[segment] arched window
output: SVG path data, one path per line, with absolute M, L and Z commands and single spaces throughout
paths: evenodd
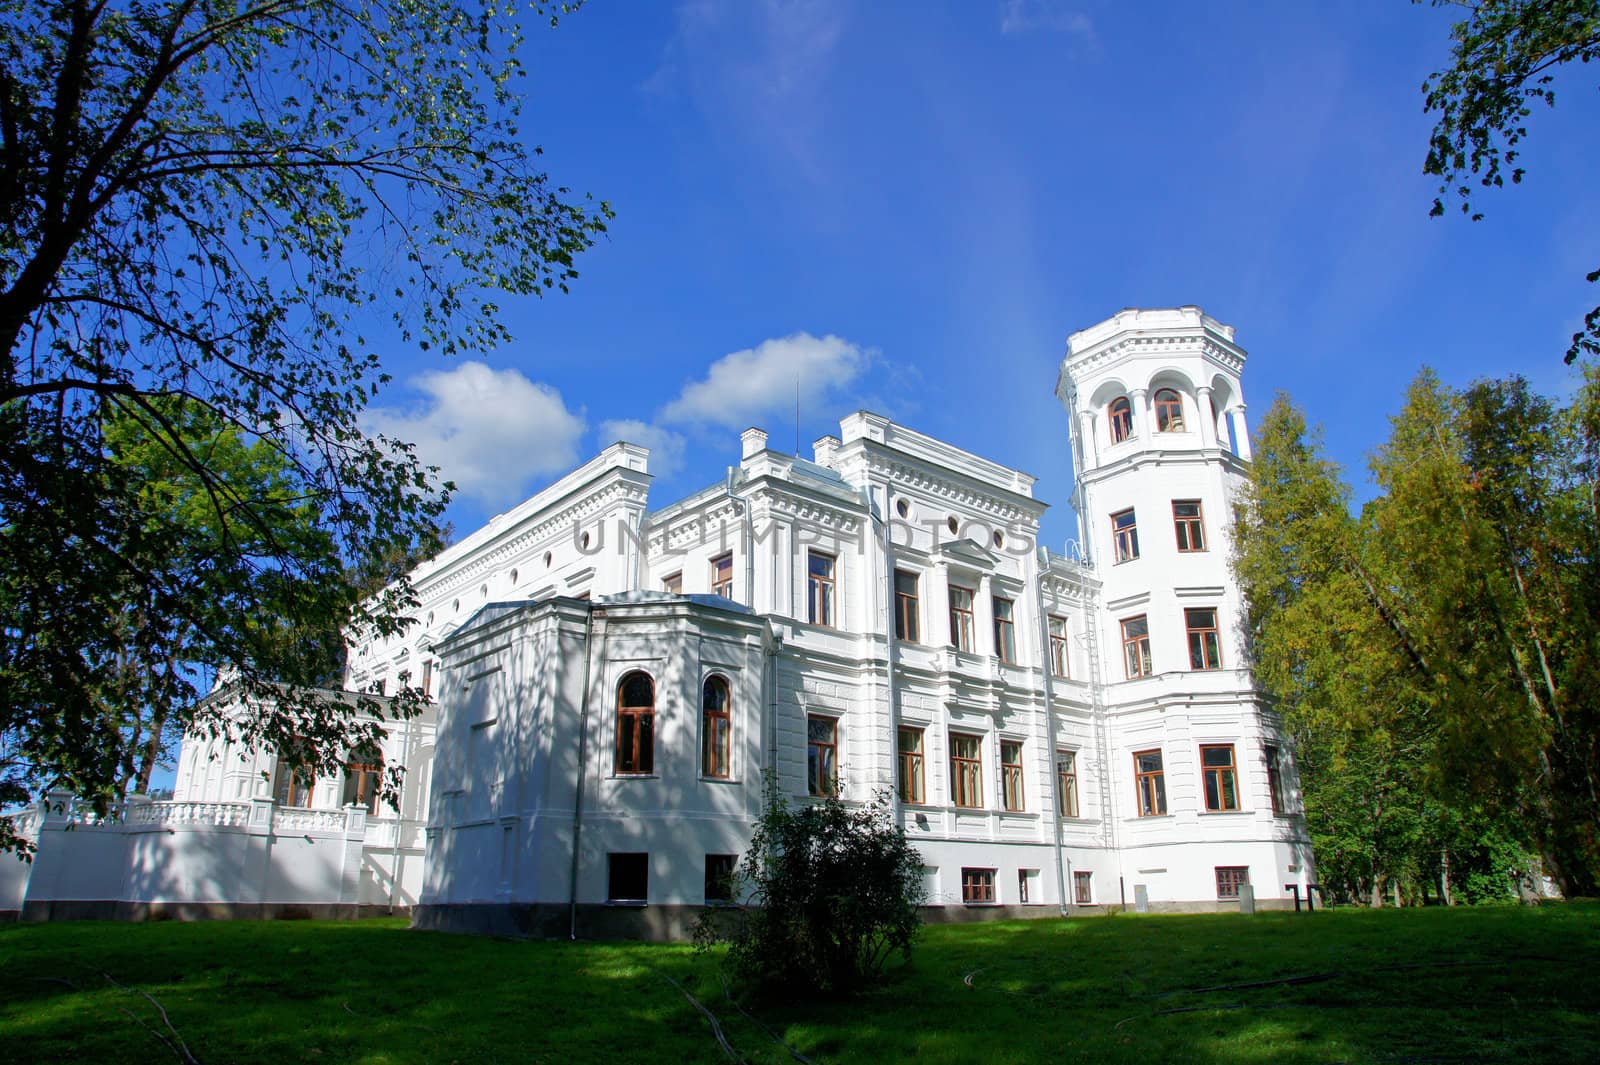
M 654 705 L 654 685 L 649 675 L 642 672 L 634 672 L 626 675 L 619 684 L 618 694 L 615 772 L 622 773 L 649 773 L 653 771 Z
M 1112 401 L 1109 408 L 1109 416 L 1112 443 L 1119 443 L 1128 439 L 1132 433 L 1132 410 L 1130 401 L 1125 397 L 1120 397 Z
M 731 776 L 731 731 L 730 694 L 728 681 L 720 676 L 711 676 L 704 683 L 702 705 L 702 774 L 708 777 L 727 778 Z
M 1158 432 L 1181 432 L 1185 430 L 1182 400 L 1178 393 L 1171 389 L 1161 389 L 1155 395 L 1154 399 Z
M 342 806 L 357 805 L 364 807 L 370 815 L 376 815 L 382 778 L 383 758 L 381 751 L 372 746 L 366 746 L 351 752 L 350 760 L 345 764 L 345 778 Z

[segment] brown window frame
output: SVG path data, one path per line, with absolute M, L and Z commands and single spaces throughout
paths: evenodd
M 668 594 L 678 595 L 683 593 L 683 571 L 681 570 L 666 575 L 661 579 L 662 591 Z M 713 581 L 715 578 L 715 569 L 713 565 Z M 731 555 L 729 560 L 731 569 Z
M 630 670 L 618 680 L 617 691 L 616 736 L 614 754 L 614 772 L 618 775 L 646 776 L 653 774 L 656 690 L 653 676 L 642 670 Z M 650 700 L 648 705 L 624 703 L 626 690 L 630 681 L 636 677 L 643 678 L 649 687 Z
M 433 695 L 434 662 L 431 658 L 425 657 L 422 663 L 421 688 L 424 699 L 432 700 Z
M 901 642 L 920 643 L 920 624 L 919 574 L 912 571 L 896 569 L 894 575 L 895 617 L 895 636 Z M 902 590 L 902 579 L 909 582 L 909 590 Z
M 647 903 L 649 891 L 649 852 L 607 852 L 608 868 L 607 902 Z M 642 873 L 642 892 L 636 893 L 619 891 L 619 881 L 632 880 L 635 873 Z M 639 866 L 637 870 L 630 867 Z
M 838 557 L 819 551 L 807 550 L 807 584 L 808 620 L 811 624 L 829 628 L 837 627 L 837 616 L 838 610 L 836 569 Z M 820 574 L 814 571 L 814 564 L 819 561 L 826 562 L 826 574 Z
M 1137 615 L 1120 621 L 1122 637 L 1124 665 L 1127 679 L 1131 680 L 1153 675 L 1153 662 L 1150 646 L 1148 615 Z M 1142 633 L 1130 636 L 1128 627 L 1142 622 L 1144 629 Z
M 1174 388 L 1162 388 L 1156 392 L 1153 398 L 1157 427 L 1157 432 L 1164 433 L 1186 431 L 1182 397 Z
M 897 792 L 901 802 L 910 805 L 922 805 L 926 803 L 925 777 L 925 729 L 914 726 L 900 726 L 897 731 L 897 761 L 898 765 Z M 915 749 L 908 749 L 905 741 L 908 736 L 915 736 Z
M 1223 668 L 1220 653 L 1220 638 L 1216 608 L 1199 607 L 1184 609 L 1187 641 L 1191 671 L 1213 671 Z M 1204 615 L 1209 615 L 1209 624 L 1204 624 Z
M 809 714 L 807 718 L 807 774 L 808 792 L 811 796 L 821 798 L 838 797 L 838 753 L 839 723 L 837 718 L 829 715 Z M 829 730 L 829 737 L 825 741 L 813 735 L 812 724 L 826 724 Z
M 1050 615 L 1047 619 L 1047 626 L 1050 654 L 1050 665 L 1054 676 L 1065 678 L 1070 677 L 1070 646 L 1068 642 L 1068 623 L 1066 617 L 1059 615 Z M 1058 623 L 1060 632 L 1056 632 Z
M 1058 814 L 1063 817 L 1076 818 L 1080 816 L 1076 768 L 1076 751 L 1058 749 L 1056 753 L 1057 799 Z
M 1023 740 L 1001 740 L 999 744 L 1001 768 L 1003 809 L 1008 812 L 1024 812 L 1026 808 L 1025 797 L 1025 782 L 1023 770 Z
M 982 770 L 982 738 L 980 734 L 953 732 L 949 734 L 950 748 L 951 805 L 966 809 L 984 809 Z M 968 740 L 974 745 L 972 754 L 960 754 L 961 744 Z
M 1158 748 L 1133 752 L 1136 787 L 1136 802 L 1139 817 L 1165 816 L 1168 810 L 1164 779 L 1164 759 L 1162 750 Z M 1141 764 L 1141 760 L 1154 755 L 1155 763 L 1153 768 Z
M 962 867 L 962 897 L 964 905 L 991 905 L 996 903 L 995 884 L 996 869 L 991 868 Z
M 1111 514 L 1110 519 L 1113 541 L 1114 564 L 1119 564 L 1135 560 L 1140 557 L 1137 530 L 1136 508 L 1131 507 Z
M 343 806 L 359 805 L 365 808 L 370 816 L 378 813 L 379 797 L 381 793 L 384 762 L 381 751 L 369 749 L 353 753 L 355 757 L 344 765 Z
M 1108 407 L 1108 422 L 1112 444 L 1123 443 L 1133 436 L 1133 408 L 1129 397 L 1123 396 L 1112 400 Z
M 733 589 L 734 583 L 733 560 L 733 552 L 726 552 L 710 559 L 711 594 L 734 600 Z M 725 568 L 725 576 L 720 572 Z
M 1249 866 L 1216 866 L 1214 870 L 1218 900 L 1237 900 L 1240 896 L 1239 887 L 1250 885 Z
M 1037 901 L 1031 898 L 1031 894 L 1029 886 L 1030 880 L 1037 880 L 1039 875 L 1039 869 L 1018 868 L 1018 893 L 1017 898 L 1019 904 L 1031 904 Z
M 315 773 L 302 766 L 292 765 L 279 756 L 275 770 L 273 786 L 273 797 L 276 805 L 293 808 L 309 808 L 314 797 L 317 780 Z
M 974 649 L 975 629 L 975 590 L 952 583 L 948 588 L 949 596 L 950 645 L 960 651 L 972 653 Z M 957 606 L 957 593 L 963 594 L 966 598 L 967 607 L 963 609 Z
M 731 684 L 725 676 L 713 673 L 704 680 L 702 691 L 702 730 L 701 775 L 713 779 L 731 779 L 732 724 L 731 705 Z M 719 688 L 721 693 L 720 706 L 716 704 L 713 694 Z
M 1266 766 L 1267 780 L 1272 813 L 1276 816 L 1285 816 L 1287 809 L 1287 803 L 1283 788 L 1282 769 L 1280 759 L 1280 750 L 1278 746 L 1270 744 L 1263 747 L 1263 753 Z
M 1181 553 L 1202 553 L 1207 551 L 1202 500 L 1194 499 L 1172 500 L 1172 507 L 1177 550 Z M 1179 514 L 1179 507 L 1194 507 L 1194 514 Z
M 1074 904 L 1079 905 L 1093 905 L 1093 890 L 1092 871 L 1084 871 L 1078 870 L 1073 873 Z
M 728 904 L 735 901 L 735 881 L 738 859 L 738 855 L 732 854 L 706 853 L 704 864 L 704 900 L 706 904 Z
M 1002 596 L 991 596 L 991 604 L 995 634 L 995 655 L 1003 664 L 1017 664 L 1015 632 L 1015 600 Z M 1002 604 L 1004 604 L 1006 617 L 1002 617 Z
M 1239 791 L 1236 753 L 1234 743 L 1222 744 L 1203 744 L 1199 747 L 1203 784 L 1204 805 L 1207 812 L 1237 812 L 1241 809 Z M 1226 751 L 1227 757 L 1226 764 L 1215 761 L 1208 762 L 1207 753 Z

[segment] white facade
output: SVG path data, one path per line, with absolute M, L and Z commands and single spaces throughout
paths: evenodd
M 1229 571 L 1228 521 L 1249 453 L 1240 380 L 1244 357 L 1229 328 L 1191 308 L 1127 312 L 1070 338 L 1057 390 L 1070 422 L 1081 538 L 1071 558 L 1039 550 L 1034 478 L 863 411 L 851 415 L 805 459 L 770 450 L 760 429 L 743 433 L 742 460 L 723 483 L 652 510 L 646 450 L 621 442 L 417 570 L 418 624 L 400 638 L 352 647 L 345 687 L 366 692 L 424 680 L 437 697 L 435 716 L 394 727 L 383 757 L 408 767 L 406 795 L 392 832 L 365 854 L 361 901 L 415 903 L 420 925 L 583 934 L 678 932 L 722 861 L 745 850 L 768 770 L 796 802 L 835 785 L 848 802 L 885 790 L 924 861 L 929 900 L 950 915 L 1144 903 L 1155 909 L 1226 907 L 1241 880 L 1267 905 L 1314 880 L 1288 748 L 1243 666 L 1240 596 Z M 183 752 L 176 800 L 338 809 L 350 795 L 347 780 L 321 780 L 310 796 L 284 794 L 270 755 L 196 749 Z M 707 683 L 717 685 L 726 713 L 706 714 Z M 1142 618 L 1149 642 L 1126 644 Z

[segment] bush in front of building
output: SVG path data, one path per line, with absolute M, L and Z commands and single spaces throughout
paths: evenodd
M 726 964 L 738 980 L 758 990 L 781 988 L 786 993 L 846 994 L 882 979 L 886 963 L 896 953 L 909 960 L 914 939 L 921 926 L 922 860 L 894 819 L 890 794 L 881 792 L 866 804 L 850 804 L 831 796 L 792 807 L 769 779 L 764 811 L 735 874 L 734 895 L 746 904 L 740 909 L 707 910 L 697 929 L 696 940 L 703 949 L 721 941 L 729 944 Z

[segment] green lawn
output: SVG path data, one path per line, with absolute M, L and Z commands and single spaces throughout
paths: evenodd
M 0 1058 L 16 1062 L 181 1062 L 157 1003 L 199 1063 L 359 1062 L 363 1063 L 728 1061 L 704 1017 L 674 984 L 675 980 L 716 1014 L 734 1051 L 747 1062 L 797 1062 L 775 1037 L 814 1062 L 1349 1062 L 1585 1062 L 1600 1060 L 1600 905 L 1572 904 L 1522 909 L 1343 910 L 1305 915 L 1118 916 L 928 928 L 912 962 L 882 989 L 850 1003 L 764 1003 L 743 1014 L 724 994 L 715 961 L 678 946 L 505 941 L 412 932 L 400 921 L 236 923 L 67 924 L 0 927 Z

